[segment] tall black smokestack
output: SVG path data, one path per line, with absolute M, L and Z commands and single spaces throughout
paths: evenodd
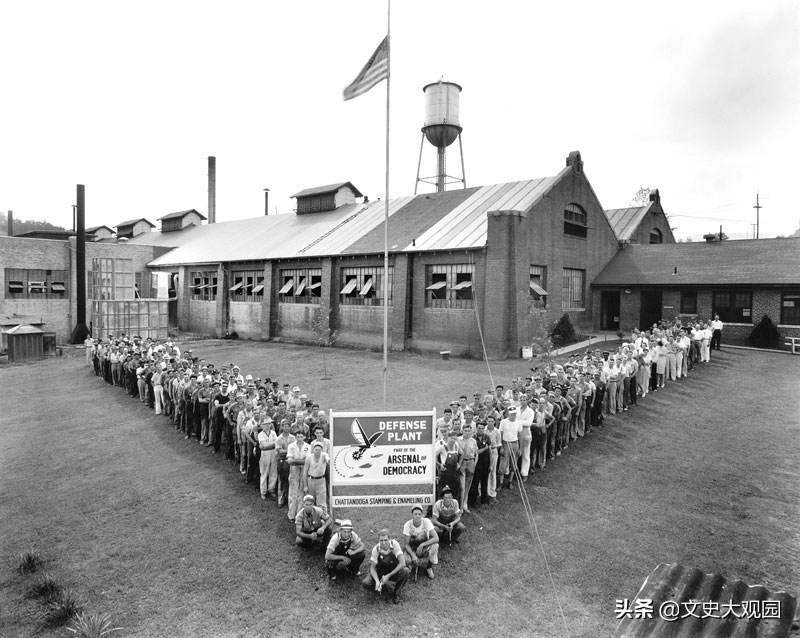
M 213 156 L 208 156 L 208 223 L 211 224 L 216 223 L 215 197 L 216 193 L 216 158 Z
M 13 211 L 9 210 L 7 214 L 7 230 L 8 236 L 13 236 Z
M 265 195 L 265 216 L 269 216 L 269 195 L 270 189 L 265 187 L 264 191 Z
M 76 308 L 77 322 L 71 336 L 71 344 L 81 344 L 89 334 L 86 322 L 86 278 L 85 255 L 86 234 L 85 229 L 85 200 L 84 185 L 78 184 L 77 189 L 76 220 L 77 224 L 76 253 Z

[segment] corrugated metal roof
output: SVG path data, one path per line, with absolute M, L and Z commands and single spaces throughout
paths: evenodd
M 132 226 L 141 221 L 144 221 L 152 227 L 155 227 L 155 225 L 144 218 L 136 218 L 138 219 L 128 220 L 120 223 L 115 227 L 118 229 L 129 226 Z
M 168 220 L 177 218 L 181 218 L 191 213 L 194 213 L 198 215 L 203 219 L 208 219 L 200 213 L 195 209 L 186 210 L 172 213 L 171 213 L 158 218 L 160 220 Z
M 338 191 L 341 188 L 348 185 L 357 198 L 363 196 L 351 182 L 347 181 L 338 183 L 315 187 L 305 189 L 291 196 L 294 198 L 325 194 Z
M 568 168 L 557 176 L 481 187 L 474 194 L 451 211 L 417 238 L 414 245 L 408 244 L 403 250 L 411 252 L 419 251 L 476 248 L 485 246 L 487 239 L 487 213 L 494 211 L 526 211 L 545 193 L 553 186 L 564 172 L 572 170 Z
M 412 243 L 430 227 L 479 190 L 477 186 L 466 189 L 459 189 L 437 193 L 422 194 L 411 198 L 405 205 L 390 216 L 388 232 L 390 251 L 397 251 Z M 372 254 L 382 252 L 384 247 L 384 232 L 382 224 L 378 225 L 348 246 L 344 254 Z
M 800 237 L 757 240 L 728 240 L 710 243 L 702 242 L 667 244 L 630 245 L 619 251 L 592 283 L 596 285 L 624 286 L 629 285 L 705 285 L 800 284 Z
M 646 206 L 604 210 L 604 212 L 616 236 L 619 241 L 628 241 L 645 216 L 651 204 Z
M 777 638 L 789 635 L 797 606 L 796 598 L 784 592 L 772 593 L 762 586 L 749 586 L 740 580 L 727 581 L 721 574 L 704 574 L 700 569 L 684 567 L 678 564 L 659 564 L 646 579 L 634 599 L 629 599 L 632 606 L 638 600 L 652 601 L 652 618 L 623 617 L 614 634 L 614 638 L 676 637 L 719 638 L 730 636 L 746 636 L 750 638 Z M 777 601 L 769 604 L 773 610 L 777 607 L 777 618 L 766 618 L 764 601 Z M 671 620 L 662 617 L 678 616 Z
M 384 202 L 379 200 L 370 203 L 345 205 L 334 210 L 299 215 L 287 214 L 197 226 L 171 233 L 149 233 L 130 240 L 136 244 L 174 246 L 174 250 L 150 262 L 151 267 L 255 260 L 351 254 L 369 254 L 383 252 L 383 234 Z M 486 244 L 487 213 L 496 210 L 528 210 L 559 178 L 559 176 L 496 185 L 391 199 L 389 203 L 389 233 L 390 251 L 420 251 L 482 247 Z
M 113 229 L 105 225 L 101 225 L 99 226 L 89 227 L 84 230 L 88 233 L 93 233 L 93 232 L 103 228 L 107 229 L 109 232 L 113 232 Z
M 350 245 L 383 223 L 385 214 L 385 202 L 378 200 L 361 206 L 356 212 L 326 233 L 322 234 L 300 250 L 299 254 L 307 256 L 319 256 L 345 253 Z M 390 218 L 413 199 L 413 196 L 389 200 L 389 214 Z M 381 252 L 383 249 L 383 242 L 381 242 Z
M 190 236 L 173 250 L 149 263 L 152 267 L 185 264 L 198 264 L 297 257 L 301 251 L 316 239 L 331 232 L 343 221 L 352 216 L 362 208 L 362 204 L 343 205 L 332 211 L 299 215 L 293 214 L 284 214 L 197 226 L 192 229 Z

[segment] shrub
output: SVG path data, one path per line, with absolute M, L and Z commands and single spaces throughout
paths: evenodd
M 43 615 L 42 620 L 43 626 L 51 628 L 61 626 L 65 624 L 80 613 L 82 608 L 70 591 L 62 591 L 60 595 L 50 603 Z
M 48 604 L 56 601 L 62 597 L 62 588 L 53 578 L 46 574 L 33 585 L 29 589 L 26 595 L 30 598 L 39 598 L 44 600 Z
M 73 626 L 67 627 L 68 631 L 74 634 L 79 638 L 103 638 L 122 628 L 112 626 L 111 616 L 108 614 L 89 614 L 80 612 L 76 615 Z
M 572 343 L 576 341 L 576 334 L 568 314 L 566 312 L 555 324 L 552 330 L 551 335 L 554 345 L 559 346 L 563 346 Z
M 33 550 L 26 552 L 19 555 L 19 562 L 17 568 L 17 572 L 20 574 L 28 574 L 36 572 L 43 563 L 43 560 L 38 552 Z
M 748 343 L 752 346 L 766 348 L 777 348 L 779 345 L 780 335 L 776 327 L 768 315 L 764 315 L 758 325 L 753 329 L 748 338 Z

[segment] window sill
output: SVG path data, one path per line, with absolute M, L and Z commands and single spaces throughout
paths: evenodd
M 743 323 L 729 322 L 725 322 L 723 327 L 732 326 L 742 326 L 751 327 L 755 325 L 756 324 L 750 323 Z M 723 329 L 723 334 L 724 332 L 724 327 Z
M 564 312 L 586 312 L 586 308 L 562 308 L 563 313 Z
M 800 329 L 800 324 L 778 324 L 777 328 L 792 329 Z

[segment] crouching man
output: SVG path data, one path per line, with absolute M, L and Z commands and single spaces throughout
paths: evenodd
M 331 580 L 336 580 L 338 576 L 348 575 L 353 576 L 357 574 L 365 557 L 365 548 L 360 538 L 352 529 L 352 522 L 348 519 L 343 519 L 340 523 L 339 530 L 333 534 L 327 548 L 325 558 L 327 570 Z
M 439 537 L 430 519 L 423 517 L 423 511 L 421 506 L 415 504 L 412 508 L 412 519 L 406 522 L 403 529 L 405 551 L 409 558 L 411 564 L 416 568 L 420 566 L 426 568 L 427 577 L 434 579 L 434 565 L 438 564 Z
M 295 517 L 296 533 L 296 544 L 306 548 L 326 546 L 332 520 L 325 510 L 316 506 L 313 495 L 308 494 L 303 497 L 303 506 Z
M 403 550 L 398 542 L 390 537 L 387 529 L 381 529 L 379 533 L 378 542 L 374 547 L 371 554 L 369 574 L 362 580 L 362 586 L 366 589 L 381 593 L 391 594 L 393 603 L 399 603 L 399 595 L 408 578 L 409 570 L 406 566 Z

